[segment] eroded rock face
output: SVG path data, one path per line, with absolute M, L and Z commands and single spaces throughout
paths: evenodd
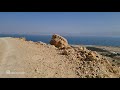
M 61 36 L 56 34 L 55 33 L 52 37 L 51 42 L 50 40 L 50 44 L 55 46 L 56 47 L 61 48 L 65 48 L 70 47 L 67 40 Z
M 73 63 L 72 64 L 74 63 L 77 70 L 75 70 L 75 71 L 79 77 L 94 78 L 105 78 L 116 77 L 120 77 L 120 72 L 118 68 L 115 66 L 114 68 L 112 65 L 106 58 L 97 53 L 98 52 L 88 50 L 84 47 L 76 47 L 74 48 L 75 47 L 68 49 L 63 49 L 62 55 L 67 55 L 65 56 L 69 59 L 69 63 Z
M 62 53 L 64 55 L 70 56 L 68 57 L 74 56 L 77 58 L 75 59 L 80 59 L 81 61 L 81 59 L 85 61 L 91 61 L 100 59 L 100 55 L 96 52 L 94 51 L 90 51 L 85 48 L 85 47 L 75 47 L 68 49 L 64 49 Z
M 88 50 L 87 48 L 82 46 L 77 47 L 71 46 L 70 48 L 66 48 L 70 46 L 65 38 L 62 37 L 56 34 L 52 36 L 52 40 L 50 42 L 51 46 L 54 45 L 55 47 L 59 47 L 56 49 L 59 50 L 61 55 L 63 55 L 67 58 L 65 62 L 67 62 L 72 65 L 71 66 L 75 72 L 78 77 L 95 78 L 103 78 L 116 77 L 120 77 L 120 72 L 119 68 L 115 66 L 113 67 L 111 63 L 107 60 L 108 59 L 104 57 L 95 51 Z M 59 48 L 64 48 L 62 49 L 57 49 Z

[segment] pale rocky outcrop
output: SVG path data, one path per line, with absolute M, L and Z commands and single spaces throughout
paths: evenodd
M 54 47 L 62 48 L 66 48 L 70 47 L 67 40 L 63 37 L 59 35 L 55 34 L 52 36 L 51 42 L 50 40 L 50 44 L 56 46 Z

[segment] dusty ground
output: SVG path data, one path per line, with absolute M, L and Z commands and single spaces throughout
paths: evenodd
M 46 45 L 42 45 L 40 44 L 38 45 L 32 42 L 28 42 L 21 40 L 13 38 L 0 38 L 0 77 L 35 77 L 54 77 L 76 77 L 76 75 L 65 61 L 67 61 L 66 60 L 65 56 L 59 55 L 58 55 L 59 53 L 54 46 L 50 48 L 50 47 Z
M 120 75 L 117 68 L 115 67 L 116 70 L 114 70 L 114 69 L 108 61 L 102 62 L 104 61 L 99 62 L 99 61 L 88 62 L 86 61 L 82 61 L 75 59 L 73 60 L 68 57 L 70 56 L 61 55 L 61 51 L 59 50 L 55 47 L 51 45 L 42 44 L 38 43 L 35 43 L 31 41 L 25 41 L 21 39 L 17 38 L 12 38 L 9 37 L 5 38 L 0 38 L 0 78 L 22 78 L 20 77 L 27 78 L 66 78 L 70 78 L 89 77 L 99 77 L 103 76 L 110 77 L 120 77 Z

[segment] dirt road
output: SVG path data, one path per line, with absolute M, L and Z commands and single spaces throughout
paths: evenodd
M 58 55 L 58 53 L 54 48 L 49 48 L 48 46 L 42 45 L 36 45 L 36 44 L 31 42 L 27 42 L 20 40 L 12 38 L 0 38 L 0 77 L 8 78 L 12 78 L 31 77 L 35 78 L 38 77 L 72 77 L 76 77 L 76 75 L 74 71 L 70 68 L 66 61 L 66 58 L 64 56 L 60 55 Z
M 8 77 L 19 77 L 17 78 L 22 77 L 24 77 L 24 71 L 23 64 L 21 60 L 19 60 L 18 51 L 17 50 L 12 43 L 12 42 L 9 41 L 9 38 L 0 38 L 0 77 L 5 77 L 3 78 Z

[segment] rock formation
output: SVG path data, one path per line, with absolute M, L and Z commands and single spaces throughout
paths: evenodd
M 50 44 L 55 46 L 59 48 L 63 48 L 64 49 L 60 49 L 61 53 L 61 55 L 65 55 L 68 59 L 68 62 L 72 64 L 73 65 L 75 66 L 72 68 L 75 68 L 75 72 L 79 77 L 96 78 L 103 78 L 116 77 L 120 77 L 120 71 L 117 66 L 112 66 L 112 63 L 108 62 L 110 61 L 106 59 L 106 58 L 94 51 L 89 50 L 84 47 L 73 47 L 75 46 L 71 47 L 70 46 L 65 38 L 62 37 L 56 34 L 52 36 L 52 41 L 51 39 Z M 71 48 L 66 48 L 69 47 Z
M 52 40 L 51 38 L 50 44 L 56 46 L 54 47 L 62 48 L 66 48 L 70 47 L 67 40 L 61 36 L 56 34 L 55 34 L 52 36 Z

